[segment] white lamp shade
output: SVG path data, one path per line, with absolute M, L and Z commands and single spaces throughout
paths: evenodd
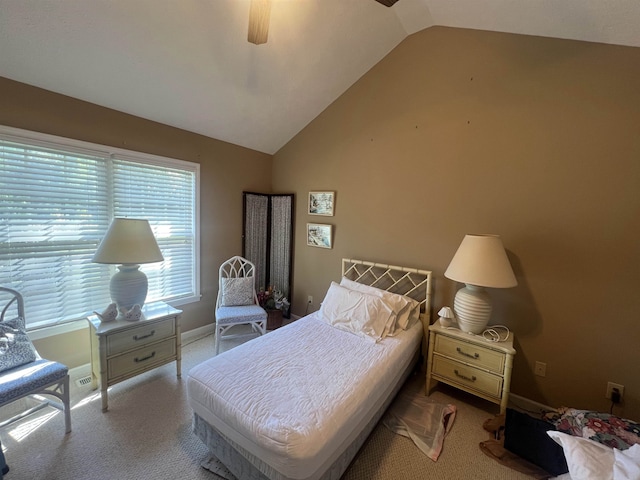
M 147 220 L 141 219 L 115 218 L 109 228 L 92 259 L 94 263 L 113 264 L 139 264 L 163 261 L 163 257 L 149 224 Z
M 501 238 L 497 235 L 466 235 L 455 254 L 444 275 L 448 278 L 463 283 L 478 286 L 497 288 L 507 288 L 516 286 L 517 282 L 506 253 Z
M 449 307 L 442 307 L 438 313 L 439 317 L 448 318 L 454 318 L 454 315 L 452 309 Z

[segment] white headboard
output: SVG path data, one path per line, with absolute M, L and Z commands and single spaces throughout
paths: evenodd
M 359 260 L 342 258 L 342 276 L 358 282 L 392 292 L 408 296 L 419 302 L 421 306 L 421 312 L 420 316 L 424 330 L 422 351 L 425 362 L 428 336 L 428 328 L 430 324 L 432 288 L 432 272 L 430 271 L 407 267 L 396 266 Z

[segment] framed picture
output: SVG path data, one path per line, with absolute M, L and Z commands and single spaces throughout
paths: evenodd
M 332 249 L 332 225 L 308 223 L 307 226 L 307 245 L 312 246 Z
M 308 213 L 312 215 L 334 216 L 334 204 L 335 192 L 330 191 L 318 192 L 309 192 Z

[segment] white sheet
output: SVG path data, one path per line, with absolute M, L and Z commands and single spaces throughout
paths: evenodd
M 194 411 L 220 432 L 288 478 L 304 479 L 317 477 L 341 452 L 341 448 L 354 438 L 385 397 L 418 350 L 422 336 L 422 325 L 418 321 L 408 330 L 376 344 L 348 332 L 341 331 L 321 321 L 316 313 L 237 347 L 194 367 L 188 374 L 187 385 L 190 404 Z

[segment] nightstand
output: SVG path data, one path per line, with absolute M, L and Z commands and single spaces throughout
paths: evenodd
M 177 377 L 181 378 L 181 358 L 180 317 L 182 312 L 162 302 L 147 303 L 142 309 L 143 317 L 137 321 L 118 320 L 110 322 L 103 322 L 95 315 L 88 317 L 90 328 L 92 387 L 96 389 L 99 380 L 102 400 L 102 412 L 108 411 L 108 387 L 120 382 L 176 360 Z
M 513 359 L 516 352 L 513 346 L 513 336 L 511 332 L 507 341 L 499 342 L 486 341 L 482 336 L 469 334 L 457 329 L 445 328 L 437 324 L 429 326 L 429 344 L 426 383 L 426 392 L 428 396 L 433 386 L 439 381 L 450 385 L 500 405 L 500 413 L 505 413 L 509 396 Z

